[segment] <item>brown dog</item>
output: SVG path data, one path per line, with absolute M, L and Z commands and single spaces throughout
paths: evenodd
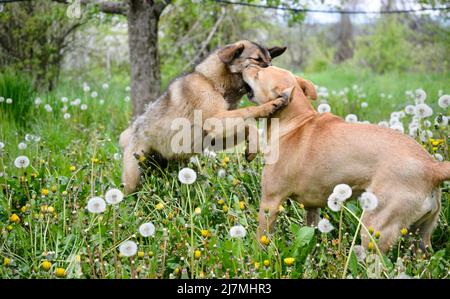
M 280 133 L 274 142 L 279 142 L 279 162 L 264 167 L 262 181 L 262 194 L 259 219 L 259 236 L 272 228 L 279 206 L 286 197 L 295 199 L 311 210 L 326 206 L 328 196 L 332 193 L 334 186 L 344 183 L 352 187 L 353 193 L 357 195 L 368 189 L 378 197 L 378 206 L 371 212 L 366 211 L 363 217 L 363 223 L 380 231 L 380 249 L 386 251 L 393 245 L 403 227 L 417 229 L 425 246 L 431 246 L 430 239 L 432 231 L 438 220 L 441 203 L 440 183 L 450 178 L 450 162 L 438 162 L 413 139 L 396 131 L 369 124 L 351 124 L 329 113 L 320 114 L 315 111 L 305 94 L 316 98 L 313 85 L 285 70 L 273 67 L 264 68 L 250 67 L 243 72 L 243 77 L 252 89 L 257 102 L 261 104 L 279 97 L 290 98 L 290 103 L 275 115 L 279 118 Z M 370 238 L 362 231 L 362 243 L 366 247 Z M 269 213 L 267 222 L 265 212 Z
M 171 128 L 174 121 L 181 118 L 193 123 L 195 110 L 202 112 L 203 121 L 210 118 L 222 119 L 231 118 L 256 118 L 269 116 L 283 105 L 284 100 L 277 100 L 258 107 L 251 107 L 234 110 L 237 106 L 242 96 L 247 92 L 246 85 L 242 78 L 241 71 L 250 65 L 257 65 L 264 68 L 271 64 L 271 59 L 282 54 L 287 48 L 275 47 L 267 49 L 255 43 L 243 40 L 217 50 L 207 57 L 203 62 L 196 66 L 193 72 L 177 79 L 171 83 L 165 93 L 153 103 L 147 107 L 146 112 L 140 116 L 121 134 L 119 143 L 123 149 L 123 172 L 122 179 L 126 193 L 135 191 L 139 182 L 140 174 L 138 163 L 135 155 L 156 153 L 166 159 L 185 159 L 195 152 L 184 153 L 174 152 L 171 140 L 177 132 Z

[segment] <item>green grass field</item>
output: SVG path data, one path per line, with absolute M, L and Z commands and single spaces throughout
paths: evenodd
M 266 278 L 312 278 L 371 277 L 388 278 L 409 276 L 419 278 L 449 278 L 450 232 L 449 184 L 443 185 L 442 209 L 439 224 L 433 235 L 433 250 L 428 256 L 418 250 L 417 235 L 407 231 L 387 255 L 380 255 L 376 248 L 377 234 L 374 230 L 374 250 L 367 250 L 365 258 L 348 253 L 358 225 L 361 208 L 356 200 L 347 202 L 342 214 L 323 208 L 320 215 L 330 220 L 335 229 L 326 234 L 304 226 L 305 211 L 301 205 L 289 200 L 281 207 L 275 232 L 260 246 L 255 237 L 260 191 L 261 158 L 247 164 L 241 153 L 220 153 L 215 157 L 198 156 L 199 162 L 173 163 L 166 169 L 147 170 L 141 191 L 116 205 L 108 205 L 102 214 L 93 214 L 86 209 L 87 201 L 94 196 L 104 197 L 109 188 L 120 188 L 121 154 L 117 141 L 121 131 L 127 127 L 132 108 L 123 78 L 103 79 L 86 77 L 90 91 L 83 91 L 83 80 L 63 80 L 55 91 L 49 94 L 16 92 L 24 89 L 27 83 L 12 78 L 0 80 L 0 95 L 6 100 L 0 103 L 0 141 L 5 145 L 0 151 L 0 258 L 0 278 L 214 278 Z M 448 94 L 449 74 L 396 74 L 376 75 L 344 69 L 333 69 L 325 72 L 303 75 L 317 85 L 329 88 L 327 100 L 332 112 L 343 117 L 350 113 L 370 122 L 389 121 L 391 112 L 401 110 L 408 104 L 415 103 L 404 95 L 407 90 L 425 89 L 427 96 L 426 102 L 434 111 L 431 122 L 440 114 L 449 115 L 449 110 L 438 107 L 439 89 Z M 448 126 L 432 126 L 432 140 L 427 136 L 421 143 L 433 154 L 438 153 L 448 160 Z M 178 170 L 190 166 L 198 175 L 193 185 L 182 185 L 178 179 Z M 126 239 L 138 243 L 137 253 L 129 258 L 120 253 L 119 247 Z M 152 222 L 156 228 L 154 236 L 144 237 L 139 233 L 140 224 Z M 243 239 L 229 237 L 230 228 L 237 224 L 244 226 L 247 233 Z M 26 155 L 30 161 L 28 168 L 15 168 L 14 161 L 20 155 Z M 401 119 L 407 135 L 411 115 Z M 33 103 L 38 96 L 43 102 L 39 105 Z M 21 142 L 26 144 L 26 149 L 18 149 Z M 52 111 L 46 111 L 45 104 L 51 105 Z M 10 104 L 5 103 L 8 96 L 14 101 Z M 107 90 L 102 87 L 103 83 L 109 83 Z M 77 97 L 80 103 L 73 102 Z

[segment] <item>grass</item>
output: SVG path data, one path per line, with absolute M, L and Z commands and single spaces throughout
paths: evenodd
M 18 122 L 1 115 L 0 140 L 6 145 L 0 153 L 0 255 L 3 261 L 0 270 L 0 278 L 203 278 L 221 277 L 264 278 L 307 278 L 374 277 L 387 278 L 405 275 L 421 278 L 447 278 L 449 274 L 449 185 L 443 185 L 442 209 L 439 224 L 433 235 L 434 251 L 428 256 L 417 250 L 418 240 L 414 232 L 407 232 L 387 255 L 380 256 L 376 250 L 368 251 L 366 259 L 359 261 L 349 250 L 354 239 L 359 243 L 358 229 L 361 210 L 355 199 L 347 203 L 341 215 L 326 208 L 321 210 L 321 216 L 330 220 L 335 229 L 326 235 L 304 225 L 305 211 L 301 205 L 289 200 L 281 207 L 275 232 L 268 237 L 267 245 L 261 247 L 255 237 L 260 191 L 261 158 L 247 164 L 240 151 L 233 154 L 220 153 L 217 157 L 199 156 L 199 162 L 171 163 L 167 169 L 151 168 L 146 160 L 141 165 L 147 169 L 142 189 L 136 195 L 126 197 L 118 206 L 108 205 L 103 214 L 90 214 L 85 207 L 92 196 L 104 196 L 107 190 L 120 187 L 121 163 L 117 137 L 127 125 L 131 110 L 131 103 L 124 101 L 129 94 L 123 81 L 112 78 L 108 89 L 102 89 L 102 82 L 89 81 L 90 91 L 84 93 L 81 80 L 71 84 L 61 83 L 56 91 L 49 94 L 38 94 L 44 102 L 39 106 L 31 105 L 27 121 L 30 125 L 27 130 Z M 437 105 L 437 92 L 448 83 L 449 75 L 425 74 L 387 74 L 382 76 L 342 69 L 334 69 L 321 73 L 303 75 L 318 85 L 328 87 L 328 100 L 333 112 L 342 116 L 354 112 L 360 119 L 373 121 L 388 120 L 392 111 L 401 109 L 408 103 L 404 91 L 422 88 L 428 93 L 427 103 L 438 113 L 449 114 Z M 448 161 L 448 128 L 431 128 L 436 139 L 444 136 L 444 143 L 434 150 L 428 139 L 423 144 L 432 152 L 440 152 Z M 194 169 L 198 177 L 193 185 L 184 185 L 177 180 L 178 171 L 185 166 Z M 126 239 L 138 243 L 138 253 L 132 257 L 120 256 L 119 247 Z M 240 223 L 246 228 L 247 234 L 243 239 L 232 239 L 229 234 L 230 227 Z M 139 233 L 139 225 L 151 221 L 156 228 L 155 236 L 143 238 Z M 63 112 L 62 96 L 69 98 L 69 102 L 77 98 L 88 107 L 86 111 L 71 105 Z M 14 167 L 14 160 L 19 154 L 30 157 L 30 165 L 25 170 Z M 24 140 L 26 133 L 41 137 L 39 141 L 27 141 L 27 148 L 20 151 L 16 145 Z M 43 106 L 48 103 L 54 108 L 48 113 Z M 361 108 L 361 102 L 368 102 L 368 108 Z M 97 91 L 98 97 L 92 98 L 91 91 Z M 403 120 L 406 128 L 410 117 Z M 351 87 L 355 84 L 359 86 L 356 91 Z M 66 120 L 63 113 L 71 113 Z M 348 93 L 339 93 L 347 87 Z

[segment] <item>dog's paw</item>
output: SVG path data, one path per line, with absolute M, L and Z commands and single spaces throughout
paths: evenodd
M 272 101 L 271 100 L 272 109 L 271 114 L 273 114 L 281 110 L 286 107 L 289 101 L 283 98 L 278 98 Z

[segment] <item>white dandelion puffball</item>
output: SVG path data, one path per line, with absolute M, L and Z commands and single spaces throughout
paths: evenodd
M 24 142 L 20 142 L 18 145 L 19 150 L 23 150 L 27 148 L 27 144 Z
M 3 103 L 5 101 L 4 97 L 0 97 L 0 103 Z
M 365 247 L 364 249 L 364 247 L 360 245 L 356 245 L 355 247 L 354 245 L 353 252 L 354 252 L 356 257 L 358 261 L 362 262 L 365 261 L 366 257 Z
M 91 94 L 92 99 L 93 98 L 96 98 L 98 95 L 99 94 L 95 91 L 94 90 Z
M 25 141 L 29 142 L 32 141 L 34 136 L 30 134 L 26 134 L 25 137 Z
M 385 128 L 389 128 L 389 123 L 386 121 L 380 121 L 378 124 L 379 126 Z
M 2 150 L 5 146 L 6 145 L 2 142 L 0 142 L 0 150 Z
M 68 98 L 66 97 L 62 97 L 61 100 L 62 103 L 67 103 L 68 102 Z
M 103 89 L 106 90 L 109 88 L 109 84 L 108 83 L 104 83 L 102 86 Z
M 188 185 L 192 184 L 196 181 L 197 175 L 195 171 L 192 169 L 187 167 L 182 169 L 181 169 L 178 174 L 178 178 L 181 183 L 184 184 L 188 184 Z
M 354 114 L 349 114 L 345 117 L 345 121 L 349 123 L 357 123 L 358 121 L 358 117 Z
M 366 102 L 362 102 L 361 104 L 361 108 L 367 108 L 368 107 L 368 103 Z
M 398 115 L 400 119 L 405 117 L 406 115 L 407 114 L 403 111 L 399 111 L 398 114 Z
M 337 212 L 341 210 L 343 201 L 341 201 L 335 193 L 333 193 L 328 197 L 327 204 L 328 206 L 332 211 Z
M 71 115 L 69 113 L 65 113 L 63 116 L 64 119 L 70 119 Z
M 99 214 L 104 212 L 106 208 L 106 204 L 104 200 L 100 197 L 94 197 L 90 199 L 89 200 L 87 206 L 88 211 L 95 214 Z
M 130 100 L 130 96 L 126 96 L 124 100 L 125 102 L 129 102 Z
M 349 185 L 345 184 L 339 184 L 334 187 L 333 192 L 337 197 L 339 201 L 344 201 L 351 197 L 352 193 L 352 189 Z
M 197 156 L 193 156 L 189 158 L 190 163 L 191 163 L 198 166 L 200 165 L 200 162 Z
M 122 201 L 124 196 L 122 192 L 118 189 L 114 188 L 108 190 L 105 195 L 105 199 L 108 204 L 114 205 L 118 204 Z
M 214 151 L 210 150 L 207 148 L 205 148 L 203 152 L 203 155 L 209 158 L 215 158 L 217 155 Z
M 119 246 L 119 250 L 121 255 L 126 257 L 130 257 L 134 256 L 137 252 L 137 244 L 133 241 L 129 240 L 124 242 Z
M 7 98 L 6 100 L 6 104 L 12 104 L 13 100 L 11 98 Z
M 232 238 L 244 238 L 246 235 L 246 229 L 241 225 L 238 225 L 231 227 L 229 233 Z
M 448 122 L 449 118 L 445 116 L 439 116 L 435 118 L 435 124 L 436 124 L 442 127 L 446 127 L 448 124 Z
M 140 225 L 139 229 L 139 233 L 144 237 L 146 237 L 153 236 L 155 232 L 155 226 L 150 222 L 146 223 L 145 223 L 141 225 Z
M 433 109 L 426 104 L 422 103 L 415 106 L 415 116 L 419 117 L 420 118 L 425 118 L 431 116 L 433 113 Z
M 53 109 L 52 108 L 49 104 L 46 104 L 44 107 L 44 109 L 48 112 L 52 112 Z
M 77 106 L 81 104 L 81 100 L 78 98 L 73 101 L 71 101 L 70 105 L 73 106 Z
M 433 155 L 435 159 L 441 162 L 444 160 L 443 156 L 441 154 L 437 153 Z
M 428 120 L 425 120 L 423 123 L 424 127 L 427 128 L 431 127 L 432 123 Z
M 60 109 L 62 110 L 60 111 L 65 112 L 68 110 L 68 106 L 63 106 L 64 107 Z
M 221 169 L 218 170 L 218 177 L 223 178 L 226 176 L 226 170 L 225 170 L 221 168 Z
M 127 86 L 125 89 L 126 92 L 129 92 L 131 90 L 130 86 Z
M 30 161 L 28 157 L 26 156 L 19 156 L 15 159 L 14 163 L 15 167 L 20 168 L 27 168 L 30 163 Z
M 318 226 L 319 231 L 323 233 L 328 233 L 334 229 L 334 228 L 331 223 L 326 219 L 324 218 L 319 221 Z
M 84 85 L 83 87 L 83 91 L 85 92 L 89 92 L 90 91 L 90 87 L 88 85 Z
M 42 102 L 41 98 L 37 97 L 39 98 L 36 98 L 34 102 L 36 106 L 37 105 L 40 105 Z
M 416 104 L 419 104 L 424 103 L 425 100 L 427 96 L 426 92 L 422 89 L 417 89 L 415 92 L 415 96 Z
M 87 110 L 88 108 L 89 107 L 85 104 L 82 104 L 80 107 L 81 110 Z
M 450 103 L 450 95 L 444 95 L 440 97 L 438 101 L 438 105 L 442 108 L 444 108 L 444 109 L 448 107 Z
M 371 211 L 375 210 L 378 205 L 378 199 L 374 193 L 367 191 L 363 193 L 362 193 L 359 199 L 360 204 L 362 208 L 366 211 Z
M 401 133 L 404 133 L 404 128 L 402 123 L 400 122 L 398 122 L 390 126 L 391 129 L 397 131 Z
M 415 110 L 414 106 L 412 105 L 407 105 L 405 108 L 405 113 L 411 115 L 413 115 Z
M 391 119 L 397 119 L 397 121 L 400 117 L 400 116 L 399 112 L 395 111 L 390 114 Z
M 33 136 L 33 141 L 35 142 L 39 142 L 41 139 L 41 137 L 36 135 Z
M 330 105 L 326 104 L 327 103 L 323 103 L 318 106 L 317 111 L 320 113 L 328 113 L 332 110 L 331 109 Z

